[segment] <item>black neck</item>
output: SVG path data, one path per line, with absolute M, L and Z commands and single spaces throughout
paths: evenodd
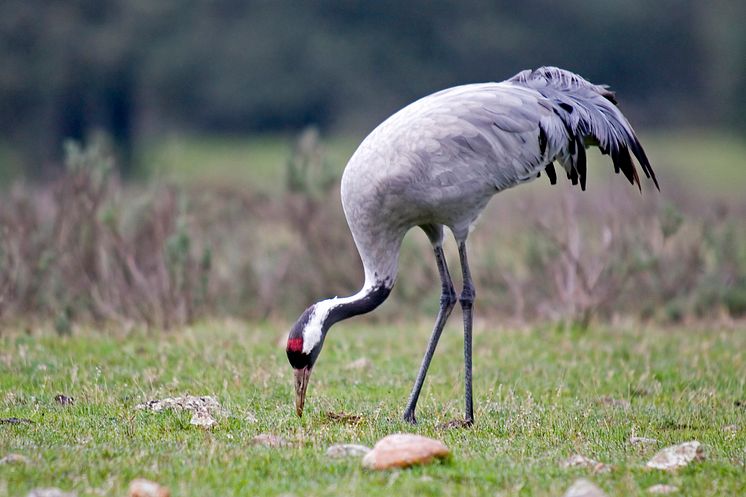
M 360 298 L 352 301 L 341 304 L 332 308 L 327 319 L 327 325 L 330 326 L 339 321 L 358 315 L 370 312 L 383 303 L 391 292 L 391 288 L 381 284 L 371 288 L 367 293 Z

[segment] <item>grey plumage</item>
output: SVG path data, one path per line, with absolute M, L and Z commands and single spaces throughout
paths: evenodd
M 364 289 L 351 297 L 330 299 L 313 304 L 291 330 L 287 354 L 296 371 L 297 384 L 305 385 L 330 326 L 343 318 L 372 310 L 385 299 L 397 276 L 400 243 L 407 231 L 416 225 L 423 229 L 433 245 L 442 285 L 441 309 L 404 416 L 413 423 L 417 399 L 438 339 L 456 299 L 442 249 L 444 227 L 450 228 L 457 240 L 465 287 L 459 298 L 464 310 L 466 410 L 465 423 L 473 420 L 471 401 L 471 307 L 475 294 L 466 257 L 466 241 L 470 228 L 493 194 L 534 179 L 544 170 L 552 183 L 556 183 L 555 161 L 562 167 L 573 184 L 586 187 L 586 147 L 594 145 L 612 158 L 615 169 L 640 188 L 640 181 L 630 151 L 646 175 L 658 186 L 653 170 L 630 124 L 617 108 L 614 94 L 604 86 L 595 85 L 575 74 L 551 66 L 525 71 L 503 82 L 466 85 L 447 89 L 423 98 L 396 112 L 368 135 L 351 158 L 343 174 L 341 186 L 343 208 L 366 272 Z M 302 413 L 305 386 L 297 391 L 298 413 Z
M 368 273 L 377 271 L 381 280 L 395 278 L 399 242 L 407 230 L 413 226 L 434 224 L 449 226 L 458 240 L 466 239 L 469 227 L 493 195 L 500 191 L 534 179 L 545 169 L 551 181 L 554 176 L 552 164 L 557 161 L 574 183 L 586 184 L 585 146 L 595 145 L 612 157 L 617 172 L 622 171 L 630 181 L 639 185 L 636 169 L 628 154 L 631 149 L 647 176 L 658 182 L 631 126 L 614 104 L 614 94 L 602 86 L 594 85 L 577 75 L 557 68 L 548 67 L 523 71 L 505 82 L 465 85 L 441 91 L 417 101 L 401 110 L 379 125 L 362 143 L 349 162 L 342 178 L 342 199 L 345 212 Z

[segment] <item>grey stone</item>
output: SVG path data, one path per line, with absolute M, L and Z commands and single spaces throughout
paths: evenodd
M 0 459 L 0 465 L 5 464 L 28 464 L 32 461 L 29 458 L 20 454 L 10 453 Z
M 703 446 L 697 441 L 690 441 L 681 444 L 665 448 L 658 452 L 645 466 L 649 468 L 671 471 L 686 466 L 692 462 L 705 459 Z
M 647 492 L 655 494 L 667 494 L 677 492 L 679 491 L 678 487 L 672 485 L 664 484 L 657 484 L 647 488 Z
M 223 416 L 227 414 L 218 401 L 213 396 L 200 396 L 187 395 L 183 396 L 150 401 L 137 405 L 136 409 L 148 410 L 158 412 L 169 409 L 177 411 L 186 410 L 193 414 L 189 424 L 205 428 L 209 428 L 218 423 L 214 416 Z
M 659 440 L 652 438 L 633 436 L 629 437 L 629 443 L 633 445 L 644 446 L 648 446 L 655 445 L 659 444 Z
M 48 487 L 46 488 L 36 488 L 31 490 L 27 495 L 27 497 L 77 497 L 77 494 L 73 492 L 65 492 L 58 488 L 54 487 Z
M 252 440 L 252 444 L 257 445 L 273 448 L 277 448 L 289 446 L 290 444 L 287 440 L 279 436 L 271 434 L 261 434 L 256 436 Z
M 610 466 L 598 461 L 589 458 L 580 454 L 574 454 L 560 464 L 564 468 L 570 468 L 579 467 L 591 469 L 595 473 L 610 471 Z
M 329 447 L 326 452 L 326 455 L 331 458 L 360 457 L 365 456 L 371 449 L 365 446 L 357 444 L 336 444 Z
M 572 484 L 565 493 L 563 497 L 607 497 L 607 494 L 597 486 L 588 480 L 584 479 L 579 479 Z

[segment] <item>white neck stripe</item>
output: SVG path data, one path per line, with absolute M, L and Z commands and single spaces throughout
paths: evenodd
M 316 303 L 307 323 L 303 330 L 303 353 L 309 354 L 313 349 L 322 339 L 322 331 L 323 325 L 332 310 L 338 306 L 357 301 L 365 297 L 374 286 L 367 283 L 359 292 L 352 296 L 340 298 L 338 297 L 321 301 Z

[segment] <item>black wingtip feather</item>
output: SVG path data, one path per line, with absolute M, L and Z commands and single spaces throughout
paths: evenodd
M 556 172 L 554 167 L 554 163 L 550 163 L 545 166 L 545 171 L 550 181 L 550 185 L 555 185 L 557 181 L 557 177 Z
M 631 184 L 636 186 L 642 191 L 641 183 L 636 164 L 640 165 L 647 178 L 652 179 L 656 187 L 660 192 L 660 187 L 655 174 L 643 149 L 633 131 L 619 111 L 608 104 L 618 105 L 616 94 L 605 85 L 594 85 L 576 74 L 553 67 L 542 67 L 535 70 L 523 70 L 508 81 L 528 86 L 538 91 L 553 102 L 552 110 L 559 120 L 565 126 L 567 144 L 561 154 L 555 157 L 545 157 L 548 148 L 548 138 L 546 130 L 539 126 L 539 148 L 542 159 L 550 161 L 554 158 L 562 158 L 568 179 L 575 185 L 579 183 L 583 191 L 586 187 L 587 165 L 585 146 L 597 146 L 603 154 L 611 156 L 615 172 L 622 172 Z M 584 112 L 574 112 L 587 108 L 595 108 L 603 114 L 594 126 L 595 116 L 586 123 Z M 551 162 L 544 168 L 553 185 L 556 181 L 556 173 Z M 613 128 L 606 131 L 601 131 L 599 136 L 594 136 L 595 129 L 598 125 Z M 565 97 L 559 97 L 555 93 L 564 93 Z M 575 120 L 569 118 L 579 115 Z
M 585 192 L 586 186 L 586 173 L 587 169 L 586 164 L 586 156 L 585 149 L 582 143 L 578 141 L 577 146 L 577 154 L 576 169 L 577 169 L 580 182 L 581 190 Z
M 578 184 L 578 172 L 574 165 L 572 165 L 568 173 L 569 174 L 569 178 L 574 186 Z
M 644 150 L 638 140 L 634 136 L 630 141 L 630 147 L 635 157 L 639 163 L 645 175 L 653 181 L 658 191 L 660 191 L 660 187 L 655 174 L 645 153 Z
M 616 151 L 612 151 L 612 159 L 615 165 L 615 167 L 618 166 L 628 180 L 633 185 L 637 185 L 641 192 L 641 186 L 637 170 L 627 148 L 623 146 Z

